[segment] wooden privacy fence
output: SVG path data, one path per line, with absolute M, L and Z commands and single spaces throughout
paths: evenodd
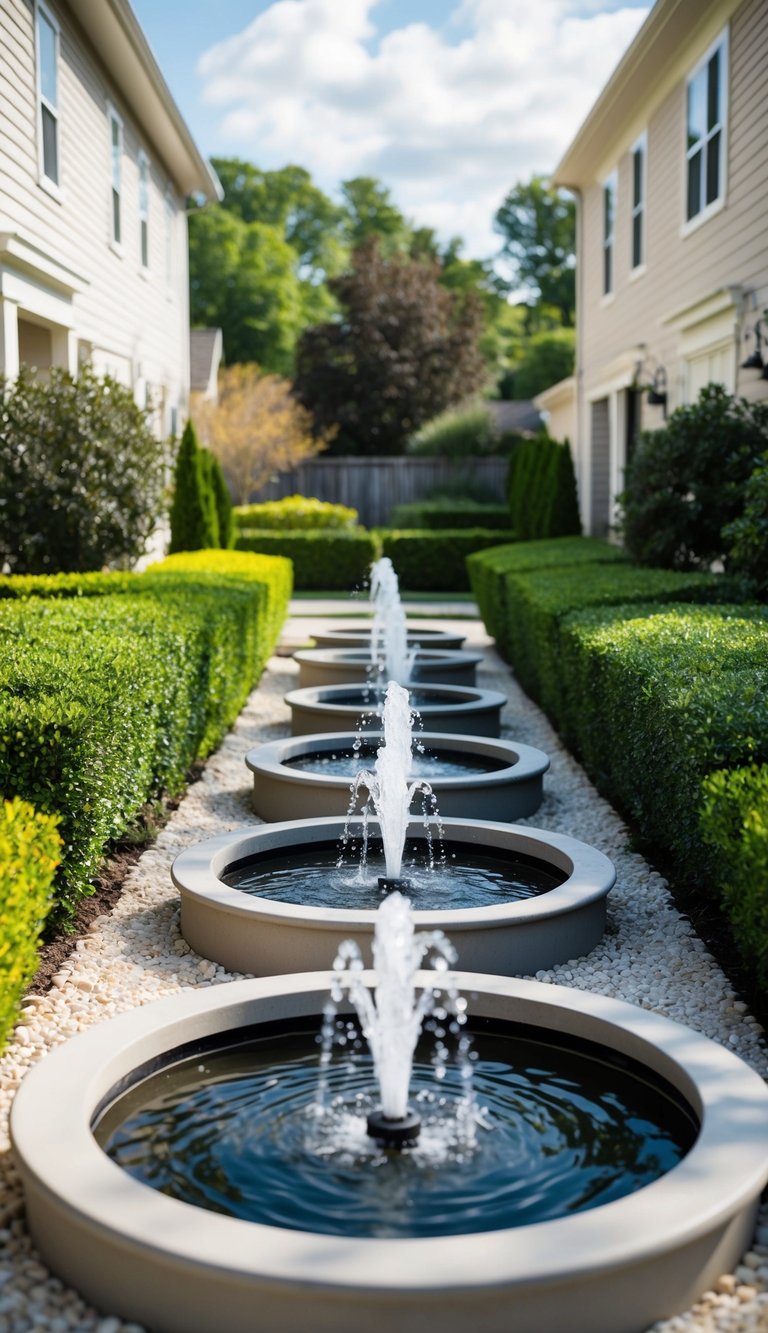
M 278 475 L 252 497 L 254 502 L 278 499 L 295 493 L 353 507 L 358 511 L 361 524 L 367 527 L 388 525 L 394 505 L 419 500 L 437 490 L 448 489 L 455 494 L 471 494 L 480 486 L 489 493 L 488 498 L 500 501 L 505 497 L 508 460 L 502 457 L 450 459 L 434 457 L 337 457 L 310 460 L 290 472 Z

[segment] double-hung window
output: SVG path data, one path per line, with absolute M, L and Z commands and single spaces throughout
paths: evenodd
M 39 145 L 39 154 L 41 182 L 57 188 L 60 184 L 59 136 L 59 81 L 58 76 L 59 54 L 59 28 L 54 19 L 42 5 L 38 4 L 36 10 L 36 39 Z
M 149 160 L 146 154 L 140 149 L 138 156 L 138 198 L 139 220 L 139 240 L 140 260 L 142 269 L 148 269 L 149 265 L 149 181 L 150 175 Z
M 723 201 L 725 192 L 725 146 L 726 136 L 728 43 L 726 30 L 708 51 L 689 79 L 687 84 L 686 219 L 689 222 L 703 215 Z
M 165 275 L 167 287 L 171 287 L 173 282 L 173 236 L 176 212 L 172 188 L 170 184 L 166 187 L 164 198 L 165 242 Z
M 645 212 L 647 139 L 644 134 L 633 146 L 631 154 L 632 181 L 631 244 L 631 268 L 634 272 L 645 264 Z
M 111 197 L 111 239 L 114 246 L 120 247 L 122 243 L 122 171 L 123 149 L 123 123 L 115 109 L 110 106 L 108 110 L 110 145 Z
M 615 223 L 617 178 L 615 172 L 603 183 L 602 192 L 603 216 L 603 241 L 602 245 L 603 261 L 603 294 L 607 296 L 614 292 L 614 257 Z

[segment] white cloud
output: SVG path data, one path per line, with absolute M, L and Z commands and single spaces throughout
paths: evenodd
M 276 0 L 240 33 L 213 46 L 199 61 L 204 100 L 220 114 L 219 137 L 230 154 L 236 153 L 269 169 L 292 161 L 305 166 L 328 192 L 349 176 L 372 175 L 385 181 L 402 211 L 418 223 L 435 226 L 442 236 L 464 235 L 469 255 L 489 255 L 499 247 L 492 231 L 492 215 L 511 186 L 535 173 L 551 171 L 648 11 L 630 7 L 610 10 L 587 0 L 461 0 L 447 16 L 464 36 L 453 42 L 421 21 L 378 36 L 376 30 L 377 0 Z

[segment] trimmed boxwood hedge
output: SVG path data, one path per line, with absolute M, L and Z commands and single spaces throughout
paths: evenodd
M 506 640 L 506 602 L 504 592 L 507 574 L 585 564 L 627 562 L 624 553 L 618 548 L 598 539 L 574 536 L 501 545 L 469 555 L 467 562 L 470 584 L 486 627 L 493 634 L 503 651 Z
M 371 563 L 381 554 L 377 535 L 362 528 L 345 530 L 328 529 L 313 531 L 298 530 L 292 531 L 247 530 L 239 532 L 235 544 L 237 550 L 288 558 L 293 562 L 294 582 L 297 590 L 343 590 L 349 592 L 367 580 Z
M 702 836 L 715 855 L 715 876 L 721 892 L 723 905 L 739 948 L 763 991 L 768 993 L 768 765 L 751 765 L 733 770 L 723 769 L 708 776 L 703 783 L 703 805 L 701 813 Z
M 358 520 L 358 511 L 345 505 L 322 501 L 317 498 L 293 495 L 279 500 L 247 505 L 238 506 L 233 510 L 237 529 L 244 531 L 252 530 L 289 531 L 344 530 L 356 527 Z
M 509 505 L 480 502 L 472 499 L 444 499 L 423 500 L 395 505 L 390 516 L 391 527 L 399 529 L 422 529 L 433 530 L 477 528 L 508 530 L 510 525 Z M 507 540 L 512 540 L 512 534 L 507 531 Z
M 51 904 L 51 886 L 60 855 L 61 840 L 57 831 L 58 819 L 53 815 L 40 814 L 27 802 L 14 799 L 0 802 L 0 1050 L 15 1019 L 19 1001 L 36 970 L 38 941 Z
M 67 920 L 91 881 L 107 843 L 121 835 L 145 803 L 164 791 L 177 792 L 192 761 L 209 753 L 236 717 L 273 647 L 290 591 L 290 565 L 223 552 L 179 554 L 141 576 L 104 576 L 101 588 L 88 576 L 78 597 L 72 579 L 57 589 L 57 580 L 45 580 L 46 597 L 24 595 L 0 603 L 0 791 L 28 799 L 41 811 L 60 814 L 64 849 L 57 880 L 56 922 Z
M 496 546 L 502 541 L 510 541 L 510 532 L 480 528 L 459 528 L 441 531 L 380 529 L 382 555 L 390 557 L 397 573 L 401 590 L 416 591 L 452 592 L 468 591 L 470 586 L 466 563 L 467 557 L 478 550 Z

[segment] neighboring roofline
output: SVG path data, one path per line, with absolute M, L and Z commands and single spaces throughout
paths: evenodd
M 173 98 L 153 53 L 128 0 L 66 0 L 66 5 L 102 61 L 115 87 L 124 97 L 134 119 L 138 122 L 157 151 L 176 184 L 185 195 L 203 195 L 208 201 L 215 202 L 223 197 L 222 188 L 214 170 L 201 154 Z
M 657 0 L 559 162 L 552 176 L 553 183 L 577 192 L 598 178 L 613 143 L 621 140 L 627 128 L 641 116 L 646 121 L 668 89 L 670 77 L 679 64 L 680 52 L 693 45 L 715 15 L 726 22 L 741 0 Z

